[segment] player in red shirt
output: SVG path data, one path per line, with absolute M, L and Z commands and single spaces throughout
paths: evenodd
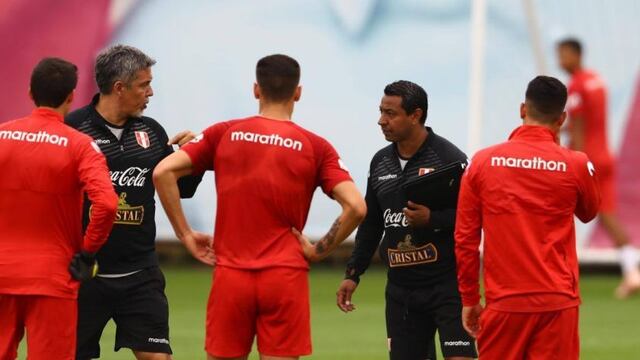
M 257 82 L 254 86 L 254 93 L 259 102 L 259 115 L 243 119 L 218 123 L 208 128 L 188 145 L 162 161 L 154 170 L 154 182 L 163 205 L 178 237 L 196 258 L 207 264 L 217 264 L 207 311 L 206 350 L 210 359 L 246 359 L 256 335 L 261 359 L 294 359 L 311 353 L 308 282 L 308 261 L 318 261 L 325 257 L 351 233 L 365 216 L 366 205 L 340 158 L 329 142 L 291 122 L 294 104 L 301 96 L 300 68 L 296 60 L 284 55 L 270 55 L 258 61 L 256 71 Z M 217 190 L 217 209 L 213 249 L 208 235 L 193 231 L 187 222 L 181 208 L 176 179 L 187 174 L 198 174 L 207 170 L 214 170 Z M 299 232 L 304 228 L 313 194 L 318 186 L 342 206 L 342 212 L 326 235 L 314 245 Z
M 585 152 L 593 162 L 598 172 L 599 183 L 602 196 L 602 202 L 599 213 L 599 219 L 604 228 L 620 251 L 620 262 L 623 274 L 623 280 L 616 290 L 616 297 L 625 298 L 640 289 L 640 271 L 639 267 L 640 259 L 636 250 L 630 243 L 629 236 L 616 214 L 616 205 L 615 170 L 614 159 L 607 144 L 606 120 L 607 116 L 607 94 L 604 82 L 595 72 L 583 68 L 581 59 L 582 53 L 582 47 L 579 41 L 575 39 L 565 39 L 559 43 L 558 48 L 559 61 L 562 68 L 572 76 L 568 88 L 567 110 L 569 114 L 568 129 L 570 139 L 569 148 Z
M 530 82 L 520 112 L 524 125 L 513 131 L 508 141 L 482 150 L 477 153 L 463 176 L 459 198 L 455 233 L 459 288 L 463 304 L 463 326 L 478 342 L 480 360 L 539 359 L 579 359 L 578 308 L 580 301 L 578 285 L 578 264 L 576 252 L 574 214 L 583 222 L 591 221 L 597 214 L 600 199 L 594 167 L 585 154 L 561 147 L 556 141 L 558 132 L 566 117 L 564 110 L 567 94 L 565 86 L 555 78 L 540 76 Z M 480 304 L 479 282 L 480 262 L 479 249 L 482 230 L 484 234 L 483 276 L 486 301 L 485 308 Z
M 77 80 L 77 67 L 69 62 L 55 58 L 45 58 L 35 68 L 31 76 L 30 95 L 37 107 L 29 116 L 0 124 L 0 193 L 0 309 L 0 359 L 16 359 L 18 345 L 26 330 L 28 338 L 28 358 L 34 360 L 44 359 L 75 360 L 75 351 L 78 280 L 85 280 L 93 275 L 93 256 L 106 240 L 116 215 L 117 197 L 113 189 L 104 157 L 89 137 L 65 125 L 62 118 L 69 110 Z M 82 229 L 82 202 L 85 191 L 93 204 L 90 221 L 83 238 Z

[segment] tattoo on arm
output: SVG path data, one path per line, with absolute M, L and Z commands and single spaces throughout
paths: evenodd
M 334 222 L 330 229 L 324 237 L 316 243 L 315 250 L 316 250 L 316 254 L 321 255 L 323 254 L 331 248 L 335 242 L 337 233 L 341 225 L 339 217 Z

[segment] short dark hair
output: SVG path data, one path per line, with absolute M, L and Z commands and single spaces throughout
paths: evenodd
M 156 61 L 137 48 L 130 46 L 118 44 L 105 49 L 97 56 L 95 67 L 95 77 L 100 93 L 105 94 L 110 94 L 113 86 L 116 81 L 121 81 L 129 86 L 134 79 L 138 71 L 148 68 L 156 64 Z
M 567 99 L 567 89 L 564 84 L 554 77 L 544 76 L 538 76 L 529 82 L 526 92 L 526 101 L 531 117 L 544 122 L 551 123 L 555 121 L 564 111 Z
M 286 55 L 279 54 L 275 54 L 264 57 L 257 62 L 256 69 L 256 79 L 262 94 L 267 100 L 277 102 L 282 102 L 290 100 L 293 96 L 300 80 L 300 65 L 296 60 Z
M 399 96 L 403 99 L 401 105 L 407 114 L 412 114 L 417 109 L 422 109 L 422 115 L 420 119 L 421 124 L 425 123 L 427 117 L 428 103 L 428 96 L 425 90 L 420 86 L 412 82 L 404 80 L 400 80 L 387 85 L 384 90 L 384 94 L 388 96 Z
M 574 38 L 566 38 L 558 42 L 558 48 L 562 47 L 566 47 L 569 48 L 575 52 L 579 55 L 583 54 L 582 53 L 583 48 L 581 43 L 578 39 Z
M 30 89 L 33 100 L 36 106 L 43 106 L 56 108 L 63 104 L 64 102 L 76 87 L 78 78 L 77 73 L 77 66 L 63 59 L 52 57 L 43 58 L 34 68 L 30 80 Z

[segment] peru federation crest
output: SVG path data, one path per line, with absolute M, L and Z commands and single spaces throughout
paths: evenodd
M 146 149 L 149 148 L 150 144 L 150 140 L 148 135 L 147 132 L 141 131 L 134 131 L 137 143 L 142 147 Z

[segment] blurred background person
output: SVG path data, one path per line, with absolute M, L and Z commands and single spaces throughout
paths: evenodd
M 640 289 L 640 270 L 639 266 L 640 258 L 637 251 L 630 242 L 629 234 L 621 222 L 617 214 L 616 166 L 608 144 L 607 129 L 607 90 L 604 82 L 595 71 L 586 69 L 583 65 L 582 57 L 583 49 L 581 42 L 573 38 L 567 38 L 558 43 L 557 48 L 559 64 L 571 77 L 568 87 L 568 93 L 567 108 L 569 116 L 568 126 L 569 142 L 569 147 L 574 150 L 585 152 L 594 164 L 598 173 L 598 179 L 602 197 L 602 201 L 598 216 L 600 222 L 619 251 L 619 260 L 623 276 L 623 280 L 617 288 L 615 293 L 618 298 L 625 298 Z

